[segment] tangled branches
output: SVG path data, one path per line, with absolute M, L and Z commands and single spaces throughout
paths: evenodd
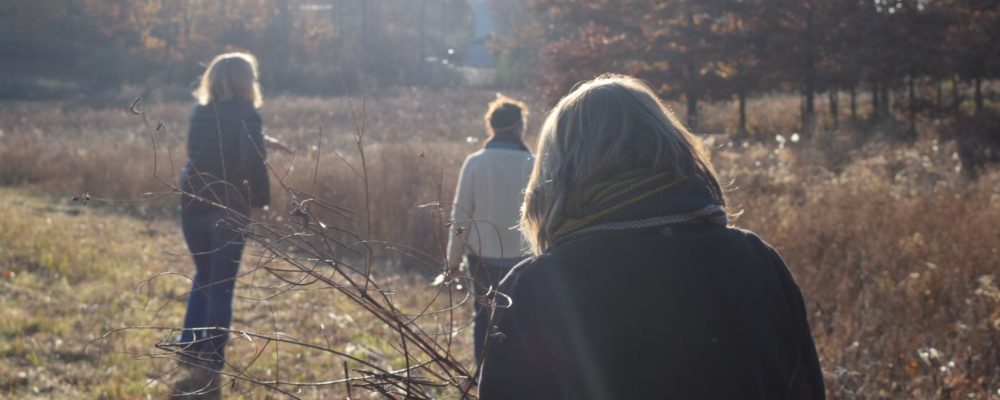
M 292 398 L 303 398 L 311 390 L 324 398 L 335 392 L 351 399 L 366 392 L 391 399 L 474 398 L 477 369 L 470 360 L 471 348 L 461 334 L 470 330 L 471 319 L 467 305 L 472 299 L 468 278 L 457 277 L 441 285 L 429 285 L 421 275 L 394 273 L 386 262 L 397 259 L 411 271 L 441 272 L 444 263 L 440 257 L 404 245 L 385 242 L 372 237 L 368 171 L 365 158 L 364 101 L 359 114 L 351 100 L 347 100 L 355 121 L 355 141 L 360 162 L 356 166 L 334 150 L 336 157 L 357 176 L 366 198 L 362 213 L 325 201 L 316 195 L 316 174 L 320 167 L 320 154 L 316 150 L 312 189 L 308 192 L 292 186 L 287 180 L 291 169 L 282 171 L 269 161 L 267 167 L 288 199 L 283 215 L 259 220 L 194 193 L 185 193 L 175 182 L 161 177 L 155 160 L 159 152 L 156 135 L 162 135 L 162 123 L 153 129 L 137 99 L 129 108 L 149 128 L 154 157 L 153 177 L 167 189 L 164 193 L 192 197 L 227 211 L 221 224 L 242 234 L 248 245 L 241 272 L 237 277 L 239 298 L 263 313 L 237 314 L 236 326 L 266 323 L 270 329 L 204 328 L 208 333 L 232 337 L 222 377 L 228 390 L 249 393 L 263 389 Z M 153 360 L 174 360 L 167 363 L 183 367 L 199 364 L 174 339 L 181 329 L 155 322 L 148 325 L 127 327 L 107 333 L 106 337 L 128 331 L 153 330 L 163 333 L 163 339 L 149 352 L 135 356 Z M 170 295 L 155 309 L 154 320 L 160 316 L 160 311 L 187 298 L 188 292 Z M 152 291 L 154 281 L 181 275 L 172 273 L 156 275 L 139 285 Z M 431 210 L 444 228 L 446 221 L 445 209 L 436 206 Z M 346 319 L 334 333 L 326 327 L 326 319 Z M 155 380 L 167 382 L 174 368 L 169 368 Z M 193 342 L 210 341 L 212 336 Z

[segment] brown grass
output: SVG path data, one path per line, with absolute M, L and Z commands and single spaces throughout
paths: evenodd
M 804 293 L 831 398 L 1000 398 L 1000 231 L 1000 171 L 988 168 L 977 182 L 962 177 L 955 144 L 938 140 L 932 124 L 924 120 L 916 144 L 898 144 L 873 131 L 821 131 L 811 143 L 778 143 L 773 136 L 791 137 L 798 109 L 795 99 L 780 96 L 752 102 L 749 109 L 756 141 L 745 146 L 726 142 L 726 136 L 709 136 L 717 166 L 724 179 L 732 182 L 731 203 L 745 212 L 736 223 L 760 234 L 782 252 Z M 18 192 L 66 198 L 77 192 L 90 192 L 98 209 L 140 217 L 173 232 L 154 245 L 182 251 L 174 223 L 176 197 L 148 195 L 166 190 L 152 178 L 152 154 L 148 130 L 122 107 L 118 109 L 97 109 L 75 104 L 13 103 L 0 108 L 0 183 L 16 187 Z M 437 207 L 418 207 L 438 201 L 446 210 L 460 161 L 482 143 L 467 144 L 466 137 L 482 138 L 481 112 L 494 93 L 470 91 L 433 92 L 401 90 L 368 99 L 365 114 L 374 238 L 400 244 L 440 257 L 444 238 Z M 323 200 L 360 212 L 365 209 L 361 181 L 349 165 L 360 165 L 353 140 L 354 124 L 346 99 L 272 98 L 264 106 L 266 132 L 291 144 L 297 156 L 271 155 L 272 167 L 293 187 L 318 194 Z M 313 336 L 320 321 L 339 320 L 349 332 L 369 331 L 370 335 L 340 337 L 335 340 L 362 353 L 393 352 L 378 340 L 383 333 L 375 325 L 342 321 L 364 319 L 358 309 L 339 310 L 306 291 L 273 300 L 278 312 L 237 311 L 241 314 L 280 321 L 281 329 Z M 153 125 L 162 120 L 157 160 L 160 176 L 172 177 L 166 149 L 173 149 L 174 169 L 178 169 L 184 156 L 182 148 L 190 104 L 166 103 L 144 105 Z M 435 291 L 421 283 L 439 267 L 429 262 L 417 263 L 398 249 L 381 248 L 379 268 L 397 271 L 415 300 Z M 735 123 L 732 104 L 719 104 L 703 109 L 706 130 L 731 132 Z M 331 366 L 315 355 L 297 362 L 292 354 L 284 366 L 301 379 L 321 379 Z M 0 253 L 0 262 L 19 275 L 37 276 L 27 261 L 46 253 L 29 250 Z M 288 197 L 275 186 L 269 222 L 288 223 Z M 45 215 L 20 215 L 4 202 L 4 226 L 15 220 L 33 226 Z M 47 309 L 28 300 L 13 307 L 17 323 L 7 330 L 23 329 L 24 312 Z M 71 253 L 98 245 L 56 241 L 51 254 Z M 29 394 L 32 386 L 0 381 L 0 393 Z M 1 337 L 6 343 L 47 335 L 44 329 Z M 149 350 L 149 337 L 139 336 L 124 342 L 134 351 Z M 177 325 L 180 308 L 176 304 L 155 321 Z M 190 265 L 175 259 L 156 269 L 190 273 Z M 12 370 L 29 356 L 11 352 L 0 366 Z M 137 394 L 152 390 L 142 386 L 118 388 L 121 393 Z M 103 274 L 78 280 L 82 288 L 101 281 Z M 536 130 L 544 110 L 533 110 L 531 127 Z M 367 227 L 360 223 L 347 226 L 362 234 Z M 315 147 L 320 126 L 324 132 L 318 153 Z M 43 283 L 55 278 L 41 274 L 33 279 Z M 329 391 L 302 394 L 319 398 Z M 92 268 L 87 258 L 77 268 Z M 127 278 L 140 282 L 142 273 Z M 43 358 L 40 366 L 57 361 Z

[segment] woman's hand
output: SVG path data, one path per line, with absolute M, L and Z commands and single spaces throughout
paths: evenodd
M 294 153 L 289 147 L 284 144 L 278 139 L 274 137 L 267 135 L 263 135 L 263 137 L 265 144 L 268 149 L 273 150 L 286 155 L 290 155 Z
M 266 216 L 267 206 L 262 208 L 252 208 L 250 211 L 250 217 L 252 222 L 260 222 Z
M 461 265 L 447 266 L 442 273 L 435 277 L 431 284 L 433 286 L 438 286 L 444 284 L 449 284 L 461 275 Z

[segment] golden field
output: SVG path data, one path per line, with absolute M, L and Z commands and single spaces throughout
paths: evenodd
M 804 294 L 831 399 L 1000 399 L 1000 168 L 986 166 L 976 181 L 962 175 L 957 145 L 942 134 L 942 121 L 921 117 L 916 142 L 893 140 L 894 124 L 841 123 L 844 129 L 821 128 L 814 137 L 792 141 L 799 99 L 775 95 L 749 104 L 751 139 L 746 142 L 730 142 L 735 116 L 732 104 L 708 105 L 702 110 L 704 139 L 729 190 L 730 206 L 742 213 L 735 224 L 758 233 L 782 253 Z M 0 102 L 0 321 L 0 398 L 161 398 L 175 365 L 155 344 L 169 338 L 169 328 L 180 324 L 192 266 L 179 231 L 176 194 L 170 192 L 183 159 L 189 102 L 151 102 L 140 105 L 146 117 L 129 113 L 129 100 L 98 105 L 79 102 Z M 398 90 L 360 98 L 270 97 L 262 110 L 266 133 L 290 144 L 295 155 L 271 154 L 273 205 L 262 221 L 277 232 L 295 231 L 301 222 L 291 213 L 304 192 L 343 209 L 350 218 L 317 209 L 320 220 L 343 231 L 329 236 L 343 242 L 356 236 L 370 238 L 371 266 L 381 287 L 401 314 L 423 316 L 417 322 L 435 343 L 448 343 L 449 356 L 473 372 L 468 306 L 457 288 L 429 285 L 441 268 L 448 206 L 461 160 L 483 143 L 482 113 L 494 92 Z M 247 398 L 287 398 L 281 390 L 301 398 L 343 398 L 349 386 L 334 382 L 364 367 L 323 349 L 333 349 L 389 370 L 404 368 L 408 361 L 392 327 L 333 287 L 319 282 L 290 285 L 285 280 L 307 275 L 270 258 L 266 245 L 259 243 L 249 246 L 236 296 L 234 328 L 317 344 L 319 350 L 247 336 L 232 339 L 231 358 L 257 381 L 300 382 L 269 388 L 238 379 L 225 390 Z M 545 111 L 540 99 L 522 94 L 534 107 L 529 129 L 537 129 Z M 301 244 L 277 248 L 285 257 L 313 254 Z M 86 205 L 71 199 L 77 194 L 91 196 Z M 283 186 L 301 191 L 293 198 Z

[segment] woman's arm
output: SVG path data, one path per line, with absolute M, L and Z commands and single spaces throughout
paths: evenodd
M 505 278 L 498 291 L 509 296 L 509 301 L 503 296 L 497 296 L 497 304 L 510 304 L 507 308 L 497 307 L 492 316 L 492 324 L 497 327 L 487 338 L 484 361 L 479 382 L 479 400 L 504 399 L 552 399 L 563 398 L 564 386 L 559 374 L 558 343 L 548 326 L 555 321 L 549 311 L 553 300 L 546 295 L 548 289 L 542 288 L 544 284 L 523 273 L 533 265 L 529 263 L 520 265 Z
M 294 153 L 288 146 L 283 143 L 277 138 L 267 135 L 263 135 L 263 139 L 268 149 L 276 151 L 286 155 L 290 155 Z
M 267 167 L 264 161 L 266 157 L 266 147 L 262 132 L 262 122 L 260 114 L 254 110 L 242 121 L 243 125 L 239 140 L 240 163 L 249 186 L 251 208 L 258 208 L 268 205 L 270 201 L 270 190 Z
M 471 222 L 475 209 L 473 192 L 474 186 L 475 167 L 474 160 L 470 157 L 465 160 L 461 169 L 455 191 L 451 215 L 451 226 L 449 230 L 449 239 L 447 249 L 447 266 L 451 268 L 458 267 L 462 260 L 467 244 L 468 231 L 472 226 Z
M 809 324 L 803 297 L 800 290 L 791 278 L 791 274 L 787 272 L 787 268 L 782 261 L 781 263 L 786 272 L 788 280 L 786 283 L 789 287 L 791 309 L 795 316 L 799 336 L 800 368 L 789 388 L 789 395 L 797 398 L 819 400 L 825 399 L 825 386 L 821 368 Z
M 808 320 L 807 313 L 803 296 L 784 260 L 774 248 L 760 241 L 761 245 L 765 248 L 777 271 L 778 279 L 792 315 L 795 331 L 798 341 L 799 364 L 795 374 L 787 389 L 790 398 L 821 400 L 825 399 L 825 386 L 821 368 Z

